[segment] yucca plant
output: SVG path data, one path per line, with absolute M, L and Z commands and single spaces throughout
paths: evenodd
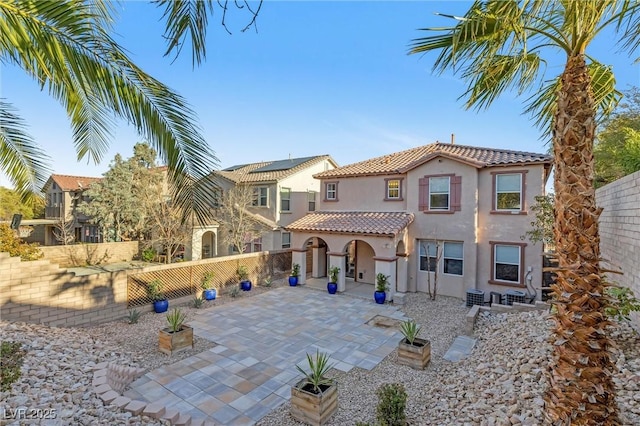
M 129 324 L 137 324 L 141 314 L 138 310 L 135 309 L 133 309 L 128 311 L 127 320 Z
M 186 314 L 179 309 L 175 308 L 166 315 L 167 321 L 169 325 L 169 330 L 173 333 L 177 332 L 181 330 L 185 320 L 186 320 Z
M 327 386 L 332 383 L 332 379 L 326 377 L 327 372 L 333 367 L 333 364 L 329 364 L 329 356 L 325 353 L 320 353 L 318 349 L 315 356 L 308 354 L 306 354 L 310 372 L 308 372 L 298 365 L 296 365 L 297 370 L 302 373 L 305 377 L 307 384 L 311 385 L 314 393 L 319 393 L 322 391 L 321 386 Z
M 413 345 L 414 341 L 422 327 L 418 325 L 412 320 L 408 320 L 401 323 L 401 332 L 409 344 Z

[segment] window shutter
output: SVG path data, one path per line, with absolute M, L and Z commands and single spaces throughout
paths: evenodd
M 452 211 L 461 211 L 461 186 L 462 176 L 452 176 L 451 179 L 451 200 L 452 198 L 451 206 Z
M 429 177 L 419 178 L 419 210 L 424 211 L 428 210 L 429 183 Z

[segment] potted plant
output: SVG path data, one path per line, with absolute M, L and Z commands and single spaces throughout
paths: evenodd
M 298 283 L 298 278 L 300 274 L 300 265 L 296 263 L 295 262 L 292 266 L 292 270 L 288 280 L 290 286 L 296 286 Z
M 306 371 L 297 364 L 296 367 L 305 377 L 292 387 L 291 392 L 291 414 L 294 419 L 310 425 L 324 425 L 333 414 L 337 411 L 338 405 L 337 399 L 338 395 L 336 382 L 325 376 L 332 366 L 328 364 L 329 357 L 327 354 L 317 351 L 315 357 L 307 354 L 307 359 L 310 371 Z
M 401 331 L 404 337 L 402 339 L 399 343 L 398 352 L 398 363 L 409 366 L 415 369 L 424 369 L 430 360 L 430 341 L 425 339 L 418 338 L 417 336 L 421 328 L 413 320 L 408 320 L 401 323 Z
M 186 316 L 180 309 L 174 308 L 171 312 L 166 315 L 168 327 L 160 330 L 159 339 L 159 350 L 164 353 L 170 355 L 177 352 L 193 348 L 193 328 L 183 323 L 185 322 Z
M 374 298 L 376 303 L 380 304 L 384 304 L 386 299 L 386 293 L 388 280 L 389 276 L 385 275 L 382 273 L 378 273 L 376 276 L 376 288 L 374 294 Z
M 152 299 L 153 303 L 154 311 L 157 313 L 162 313 L 167 311 L 169 304 L 167 299 L 162 290 L 163 288 L 163 284 L 159 279 L 155 279 L 147 284 L 147 290 L 148 296 Z
M 217 293 L 216 289 L 213 286 L 213 279 L 215 275 L 213 271 L 208 271 L 203 274 L 202 282 L 201 280 L 201 286 L 203 290 L 202 294 L 204 299 L 208 300 L 212 300 L 216 299 Z
M 236 272 L 238 277 L 240 281 L 240 286 L 241 290 L 246 291 L 250 291 L 252 286 L 252 284 L 250 280 L 249 282 L 248 275 L 249 277 L 248 269 L 246 265 L 239 265 Z
M 340 270 L 340 268 L 336 266 L 334 266 L 329 268 L 329 273 L 330 281 L 327 285 L 327 289 L 329 294 L 335 294 L 337 291 L 337 287 L 338 287 L 337 283 Z

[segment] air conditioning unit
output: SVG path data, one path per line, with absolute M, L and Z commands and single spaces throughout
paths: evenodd
M 466 306 L 470 307 L 474 305 L 480 305 L 480 306 L 484 305 L 484 291 L 479 290 L 475 289 L 469 289 L 468 291 L 467 289 Z
M 525 303 L 526 301 L 526 293 L 522 291 L 514 290 L 510 290 L 505 293 L 506 297 L 506 301 L 507 305 L 513 305 L 514 302 L 521 303 Z

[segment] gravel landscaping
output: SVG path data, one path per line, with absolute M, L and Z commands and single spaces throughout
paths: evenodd
M 456 336 L 463 334 L 465 315 L 468 310 L 460 300 L 440 296 L 433 302 L 425 294 L 411 294 L 402 309 L 410 317 L 423 326 L 420 336 L 431 340 L 431 364 L 422 372 L 395 363 L 395 351 L 371 371 L 356 368 L 347 373 L 331 370 L 339 385 L 339 410 L 330 421 L 329 425 L 355 425 L 357 421 L 375 423 L 376 391 L 381 384 L 395 382 L 403 383 L 408 393 L 407 415 L 411 425 L 534 425 L 543 423 L 542 398 L 545 382 L 544 374 L 550 355 L 550 347 L 547 342 L 550 328 L 546 313 L 481 314 L 476 323 L 476 345 L 470 357 L 458 363 L 445 362 L 443 356 Z M 21 341 L 27 351 L 22 369 L 22 376 L 9 391 L 0 393 L 0 418 L 6 418 L 19 407 L 30 409 L 55 409 L 57 418 L 41 424 L 118 424 L 145 425 L 168 424 L 142 416 L 135 416 L 105 405 L 92 391 L 93 366 L 104 361 L 150 370 L 179 360 L 212 347 L 213 343 L 196 338 L 195 349 L 169 357 L 157 351 L 157 330 L 165 326 L 165 316 L 146 312 L 134 326 L 122 321 L 89 328 L 69 329 L 0 321 L 0 339 Z M 626 324 L 620 324 L 611 332 L 618 346 L 615 357 L 619 371 L 615 376 L 622 419 L 626 425 L 640 425 L 640 337 Z M 289 416 L 289 404 L 285 403 L 257 423 L 262 426 L 300 425 Z M 204 303 L 204 310 L 235 301 L 226 294 L 213 301 Z M 252 297 L 270 289 L 255 286 L 250 293 L 241 293 L 241 297 Z M 189 321 L 197 313 L 193 307 L 183 307 Z M 273 283 L 274 287 L 286 285 L 282 280 Z M 40 424 L 35 418 L 28 424 Z M 0 424 L 13 424 L 5 419 Z

